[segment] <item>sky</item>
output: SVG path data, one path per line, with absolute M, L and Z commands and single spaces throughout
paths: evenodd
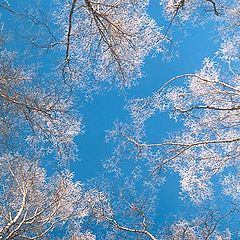
M 174 55 L 171 61 L 164 60 L 162 55 L 152 56 L 147 57 L 143 67 L 144 77 L 139 80 L 139 85 L 123 93 L 115 89 L 111 89 L 111 91 L 95 95 L 91 101 L 84 103 L 82 108 L 83 122 L 85 126 L 85 134 L 77 138 L 80 160 L 71 165 L 77 179 L 84 181 L 90 178 L 98 176 L 103 171 L 102 162 L 112 154 L 112 144 L 105 143 L 106 130 L 113 129 L 113 122 L 117 120 L 125 122 L 129 119 L 128 113 L 124 107 L 127 100 L 137 97 L 144 97 L 149 96 L 155 91 L 159 89 L 166 81 L 174 76 L 186 73 L 192 73 L 200 69 L 202 62 L 205 57 L 213 58 L 217 47 L 211 34 L 213 26 L 209 24 L 193 27 L 186 23 L 185 29 L 188 29 L 185 34 L 182 29 L 174 26 L 173 41 L 176 46 L 173 47 L 174 51 Z M 166 182 L 161 188 L 159 199 L 160 204 L 158 210 L 160 216 L 165 216 L 160 220 L 163 222 L 175 215 L 184 211 L 185 205 L 180 199 L 179 191 L 180 191 L 178 175 L 171 173 L 167 173 Z M 156 115 L 147 122 L 147 132 L 150 142 L 159 142 L 170 133 L 180 130 L 181 124 L 177 123 L 172 119 L 169 118 L 168 113 L 161 113 Z M 150 16 L 154 18 L 158 24 L 166 29 L 169 23 L 162 17 L 162 9 L 158 2 L 151 0 L 149 11 Z
M 81 172 L 79 177 L 83 179 L 95 176 L 101 171 L 101 161 L 105 158 L 107 154 L 111 153 L 111 147 L 105 143 L 106 130 L 113 128 L 113 122 L 117 120 L 125 120 L 129 118 L 128 113 L 124 108 L 126 101 L 133 98 L 150 96 L 153 92 L 159 89 L 166 81 L 175 76 L 186 73 L 192 73 L 200 69 L 202 62 L 205 57 L 213 57 L 217 47 L 213 44 L 210 24 L 193 28 L 186 24 L 189 29 L 187 36 L 179 29 L 174 33 L 173 40 L 179 46 L 174 50 L 178 51 L 171 61 L 164 60 L 162 55 L 152 56 L 147 57 L 143 69 L 144 77 L 138 81 L 138 86 L 132 88 L 123 93 L 118 90 L 114 89 L 104 93 L 96 94 L 93 99 L 86 103 L 80 103 L 82 106 L 83 121 L 85 126 L 85 134 L 77 139 L 77 143 L 79 147 L 81 162 L 74 165 L 90 170 L 81 174 Z M 167 133 L 177 129 L 175 121 L 169 118 L 167 113 L 163 113 L 150 120 L 148 130 L 153 139 L 167 136 Z M 157 1 L 151 1 L 149 11 L 150 15 L 156 20 L 159 25 L 164 27 L 168 26 L 168 22 L 161 17 L 162 8 Z
M 116 89 L 112 89 L 106 92 L 94 95 L 92 99 L 86 102 L 79 98 L 79 105 L 83 119 L 84 129 L 84 134 L 76 138 L 76 142 L 79 154 L 79 160 L 71 163 L 71 169 L 75 174 L 75 180 L 85 181 L 97 176 L 103 172 L 102 162 L 111 156 L 113 149 L 113 144 L 105 142 L 106 131 L 113 128 L 113 123 L 118 120 L 123 122 L 129 120 L 129 116 L 127 111 L 124 107 L 128 100 L 137 97 L 145 97 L 157 90 L 169 79 L 174 76 L 186 73 L 192 73 L 200 69 L 202 61 L 206 57 L 212 58 L 217 49 L 217 45 L 212 35 L 213 25 L 209 24 L 193 27 L 186 23 L 184 26 L 185 31 L 180 27 L 174 26 L 174 31 L 172 35 L 172 42 L 173 57 L 170 62 L 164 59 L 162 54 L 155 56 L 150 56 L 146 58 L 143 68 L 144 75 L 137 86 L 123 92 Z M 166 182 L 162 187 L 158 198 L 161 203 L 158 209 L 160 216 L 164 216 L 161 221 L 165 221 L 170 217 L 184 210 L 184 203 L 180 200 L 178 178 L 176 174 L 168 172 L 166 175 Z M 177 123 L 172 119 L 169 118 L 167 113 L 161 113 L 150 119 L 147 123 L 147 133 L 150 142 L 155 142 L 167 137 L 170 132 L 180 131 L 181 123 Z M 162 17 L 162 9 L 158 1 L 152 0 L 150 3 L 149 12 L 150 16 L 154 18 L 159 25 L 166 29 L 169 23 Z M 44 65 L 49 67 L 43 71 L 51 70 L 51 58 L 46 58 Z M 9 28 L 15 28 L 9 24 Z

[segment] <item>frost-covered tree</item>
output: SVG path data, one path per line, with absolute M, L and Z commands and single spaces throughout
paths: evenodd
M 88 210 L 81 183 L 72 181 L 73 175 L 67 171 L 56 173 L 52 177 L 47 176 L 46 171 L 38 162 L 51 158 L 56 162 L 56 158 L 65 166 L 66 161 L 73 160 L 75 153 L 74 137 L 80 133 L 80 125 L 81 119 L 76 111 L 72 107 L 73 102 L 66 88 L 63 92 L 64 87 L 58 84 L 52 79 L 45 79 L 37 73 L 38 69 L 36 66 L 26 66 L 21 62 L 17 53 L 13 51 L 7 51 L 7 43 L 1 45 L 0 54 L 1 58 L 0 63 L 0 166 L 0 235 L 0 239 L 49 239 L 56 235 L 55 231 L 64 229 L 64 236 L 69 226 L 75 222 L 80 225 L 82 220 L 87 214 Z M 78 234 L 84 236 L 84 230 Z M 74 234 L 69 232 L 70 236 Z
M 214 220 L 210 219 L 208 219 L 208 215 L 206 218 L 200 219 L 202 218 L 195 219 L 191 222 L 189 222 L 185 220 L 180 220 L 172 225 L 170 228 L 170 233 L 165 236 L 163 236 L 163 239 L 176 240 L 187 240 L 191 239 L 194 240 L 209 239 L 226 240 L 230 240 L 232 236 L 229 230 L 227 228 L 227 230 L 223 232 L 219 232 L 217 229 L 218 223 L 218 219 Z
M 153 221 L 155 214 L 154 214 L 156 203 L 156 196 L 147 187 L 145 191 L 141 192 L 136 186 L 137 183 L 141 184 L 138 179 L 132 179 L 129 177 L 124 179 L 112 180 L 103 177 L 92 180 L 90 186 L 92 185 L 96 188 L 87 192 L 86 197 L 88 203 L 90 219 L 100 226 L 100 230 L 96 229 L 96 235 L 102 239 L 110 240 L 113 239 L 147 239 L 154 240 L 158 239 L 157 231 L 153 227 L 154 222 Z
M 198 217 L 186 220 L 182 218 L 171 225 L 167 234 L 156 222 L 158 189 L 163 181 L 161 174 L 164 169 L 171 169 L 179 174 L 182 191 L 189 194 L 191 202 L 199 204 L 214 197 L 214 177 L 222 186 L 222 192 L 233 200 L 234 204 L 239 204 L 240 189 L 239 168 L 239 112 L 240 108 L 239 63 L 240 36 L 239 32 L 240 14 L 239 1 L 197 0 L 160 0 L 165 16 L 170 22 L 164 34 L 148 13 L 149 1 L 99 0 L 70 0 L 68 1 L 52 1 L 49 5 L 50 11 L 45 15 L 36 1 L 36 5 L 25 3 L 8 1 L 0 3 L 3 24 L 2 31 L 8 31 L 8 18 L 10 23 L 15 23 L 17 29 L 5 35 L 1 33 L 0 65 L 0 238 L 5 239 L 55 239 L 59 231 L 62 235 L 57 239 L 96 240 L 96 235 L 84 227 L 89 224 L 98 233 L 100 228 L 102 239 L 188 239 L 231 239 L 231 231 L 219 229 L 219 223 L 223 215 L 214 214 L 206 217 Z M 220 40 L 215 59 L 206 58 L 201 69 L 195 73 L 179 75 L 169 80 L 158 90 L 152 96 L 130 100 L 127 107 L 131 116 L 131 124 L 117 123 L 115 129 L 108 133 L 109 138 L 114 138 L 117 142 L 113 157 L 103 165 L 115 173 L 117 180 L 105 178 L 100 186 L 95 185 L 85 192 L 80 182 L 74 182 L 68 165 L 68 170 L 49 176 L 44 168 L 44 161 L 58 158 L 62 164 L 75 158 L 75 149 L 74 138 L 82 132 L 81 119 L 76 105 L 75 98 L 91 92 L 98 91 L 106 86 L 123 88 L 132 86 L 142 75 L 141 68 L 148 54 L 162 51 L 164 43 L 175 23 L 192 21 L 195 26 L 199 20 L 203 24 L 207 20 L 213 20 Z M 182 130 L 162 141 L 151 143 L 145 134 L 146 121 L 159 111 L 168 111 L 172 117 L 182 123 Z M 134 162 L 122 167 L 122 160 L 138 160 Z M 19 32 L 22 42 L 13 42 Z M 42 67 L 45 63 L 47 68 L 47 74 Z M 9 43 L 2 44 L 9 37 Z M 105 186 L 113 184 L 110 190 Z M 52 59 L 44 61 L 44 57 Z
M 92 190 L 87 193 L 87 199 L 89 210 L 90 220 L 94 220 L 95 233 L 98 238 L 107 240 L 118 239 L 128 239 L 151 240 L 161 239 L 182 240 L 201 240 L 205 239 L 212 240 L 227 240 L 234 239 L 236 232 L 232 230 L 235 229 L 238 233 L 239 215 L 239 204 L 230 204 L 225 201 L 220 202 L 228 207 L 224 209 L 211 205 L 204 205 L 195 212 L 189 212 L 185 217 L 181 216 L 173 216 L 171 220 L 167 221 L 162 224 L 158 223 L 163 216 L 158 211 L 157 205 L 161 203 L 161 198 L 158 198 L 158 193 L 145 184 L 139 188 L 139 184 L 143 182 L 141 179 L 134 179 L 129 176 L 121 182 L 107 181 L 105 177 L 91 183 L 98 189 L 105 190 L 103 192 Z M 186 209 L 188 209 L 187 203 L 185 203 Z
M 54 174 L 51 178 L 47 178 L 45 170 L 39 166 L 38 162 L 31 160 L 19 155 L 14 156 L 4 155 L 0 159 L 0 185 L 1 183 L 0 198 L 1 205 L 0 212 L 0 239 L 49 239 L 54 237 L 54 232 L 74 223 L 76 220 L 80 225 L 81 219 L 87 215 L 88 210 L 82 186 L 79 182 L 73 183 L 71 174 L 65 173 Z
M 147 13 L 148 1 L 130 1 L 102 0 L 98 1 L 82 0 L 73 0 L 65 3 L 59 2 L 54 16 L 57 20 L 62 30 L 65 54 L 65 67 L 64 71 L 75 81 L 91 87 L 96 83 L 104 81 L 111 83 L 116 83 L 120 88 L 131 86 L 133 81 L 141 76 L 141 67 L 146 56 L 153 50 L 161 51 L 163 38 L 154 20 L 149 17 Z
M 132 124 L 117 124 L 115 129 L 108 135 L 115 139 L 121 138 L 121 143 L 117 146 L 114 154 L 113 161 L 109 161 L 106 166 L 116 170 L 122 155 L 132 158 L 144 160 L 152 176 L 156 176 L 163 170 L 167 168 L 172 169 L 180 175 L 182 192 L 187 192 L 193 202 L 200 203 L 205 199 L 210 199 L 214 197 L 214 189 L 211 181 L 216 175 L 220 177 L 224 193 L 231 195 L 236 199 L 238 188 L 239 162 L 239 126 L 240 122 L 239 114 L 240 94 L 239 82 L 240 78 L 239 71 L 239 14 L 238 9 L 240 4 L 236 2 L 227 4 L 227 1 L 224 6 L 222 15 L 219 21 L 222 25 L 217 26 L 217 31 L 228 31 L 222 34 L 219 50 L 215 60 L 205 59 L 201 70 L 192 74 L 185 74 L 174 77 L 168 81 L 150 97 L 130 100 L 128 106 L 132 121 Z M 144 134 L 146 121 L 159 111 L 169 111 L 171 117 L 183 123 L 182 132 L 175 134 L 160 142 L 148 143 L 147 138 Z M 197 6 L 195 1 L 182 1 L 182 4 L 190 5 Z M 184 6 L 178 11 L 187 11 Z M 230 19 L 230 12 L 233 12 Z M 170 0 L 165 2 L 170 4 Z
M 55 49 L 58 55 L 60 64 L 57 68 L 63 76 L 67 84 L 74 82 L 85 91 L 93 91 L 108 83 L 108 86 L 114 85 L 120 88 L 131 87 L 142 74 L 141 68 L 145 58 L 149 54 L 163 51 L 164 37 L 161 32 L 161 29 L 148 14 L 149 0 L 134 1 L 110 0 L 99 0 L 95 1 L 87 0 L 82 0 L 60 1 L 56 0 L 47 3 L 44 10 L 40 0 L 30 4 L 26 1 L 16 3 L 8 1 L 0 3 L 0 8 L 7 17 L 12 16 L 11 21 L 16 24 L 22 21 L 24 27 L 19 27 L 18 31 L 11 33 L 16 38 L 16 34 L 23 35 L 21 38 L 31 43 L 33 47 L 43 50 L 48 53 Z
M 193 0 L 161 0 L 160 2 L 164 9 L 164 14 L 166 18 L 170 20 L 170 24 L 168 30 L 176 23 L 180 23 L 191 21 L 196 27 L 204 23 L 208 23 L 208 21 L 213 21 L 215 25 L 215 29 L 219 32 L 218 37 L 221 39 L 222 43 L 219 53 L 220 52 L 223 59 L 229 63 L 237 60 L 239 64 L 239 51 L 240 47 L 239 42 L 239 35 L 240 12 L 239 10 L 240 6 L 239 1 L 235 0 L 231 1 L 209 0 L 203 0 L 199 1 Z M 209 12 L 212 13 L 214 14 L 209 14 Z M 213 40 L 209 40 L 210 42 Z
M 164 169 L 169 167 L 180 174 L 181 178 L 181 187 L 184 192 L 188 192 L 192 200 L 199 204 L 202 200 L 214 197 L 211 180 L 214 176 L 224 171 L 226 175 L 229 170 L 233 170 L 222 178 L 224 189 L 229 196 L 232 188 L 232 195 L 236 197 L 238 188 L 237 186 L 239 170 L 239 125 L 239 105 L 240 101 L 239 76 L 234 74 L 224 75 L 214 63 L 208 59 L 203 62 L 203 67 L 198 73 L 182 75 L 171 79 L 168 83 L 172 82 L 178 79 L 186 79 L 186 86 L 171 87 L 163 88 L 158 91 L 151 97 L 132 100 L 129 104 L 129 108 L 133 122 L 130 126 L 122 125 L 118 125 L 113 132 L 109 132 L 111 137 L 120 136 L 123 141 L 116 150 L 116 156 L 130 152 L 132 153 L 130 157 L 147 160 L 147 165 L 150 169 L 152 175 L 156 175 Z M 171 117 L 181 120 L 184 124 L 183 131 L 177 134 L 173 134 L 170 138 L 158 143 L 152 143 L 146 142 L 143 132 L 145 123 L 150 117 L 158 111 L 164 111 L 168 109 L 171 113 Z M 114 167 L 114 164 L 108 162 L 107 167 Z M 116 166 L 116 158 L 113 158 Z
M 60 87 L 50 81 L 45 84 L 38 78 L 37 74 L 34 74 L 34 69 L 27 69 L 26 67 L 17 65 L 15 53 L 3 50 L 0 53 L 1 58 L 0 63 L 0 124 L 1 131 L 0 136 L 1 154 L 11 152 L 21 151 L 24 147 L 29 146 L 36 152 L 40 151 L 44 155 L 50 152 L 55 152 L 61 160 L 68 160 L 74 158 L 74 145 L 73 138 L 80 133 L 80 116 L 71 108 L 72 101 L 66 92 L 61 91 L 62 87 Z

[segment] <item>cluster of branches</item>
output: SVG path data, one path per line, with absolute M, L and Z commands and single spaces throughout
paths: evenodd
M 216 54 L 214 61 L 207 58 L 203 61 L 202 69 L 194 73 L 178 75 L 169 80 L 151 96 L 129 100 L 128 107 L 132 122 L 128 123 L 116 123 L 115 128 L 109 132 L 108 137 L 116 142 L 116 147 L 112 158 L 105 163 L 105 167 L 116 174 L 121 174 L 122 159 L 136 160 L 135 164 L 139 166 L 141 175 L 145 174 L 152 179 L 151 185 L 156 185 L 162 177 L 165 170 L 172 170 L 181 176 L 180 184 L 182 192 L 187 194 L 191 201 L 200 206 L 208 200 L 212 201 L 220 196 L 213 183 L 215 178 L 221 185 L 223 196 L 231 198 L 235 204 L 239 204 L 239 145 L 240 108 L 239 87 L 240 74 L 239 69 L 239 3 L 234 0 L 231 4 L 215 1 L 163 1 L 162 3 L 165 8 L 167 18 L 171 20 L 169 27 L 179 19 L 186 21 L 195 17 L 201 22 L 200 9 L 210 4 L 214 13 L 212 17 L 216 22 L 216 27 L 221 39 L 219 50 Z M 146 133 L 146 121 L 159 112 L 169 111 L 170 117 L 183 123 L 181 133 L 173 134 L 167 139 L 151 143 Z M 226 235 L 219 236 L 216 227 L 210 228 L 206 235 L 197 233 L 202 221 L 198 220 L 194 228 L 186 220 L 175 224 L 166 239 L 229 239 L 233 237 L 230 232 Z
M 167 0 L 161 1 L 166 17 L 171 21 L 164 35 L 147 13 L 148 1 L 100 0 L 96 1 L 84 0 L 73 0 L 64 2 L 54 2 L 51 10 L 52 22 L 43 16 L 39 7 L 32 12 L 21 9 L 16 5 L 5 2 L 0 3 L 0 7 L 4 14 L 12 16 L 11 23 L 23 24 L 34 35 L 25 37 L 31 44 L 30 53 L 34 54 L 33 46 L 45 50 L 55 49 L 61 53 L 53 58 L 59 57 L 52 73 L 37 75 L 38 67 L 27 67 L 28 53 L 26 45 L 20 47 L 17 52 L 8 49 L 3 28 L 1 37 L 0 62 L 0 239 L 50 239 L 56 237 L 58 231 L 64 231 L 64 239 L 93 240 L 97 238 L 89 231 L 82 229 L 84 218 L 93 221 L 107 232 L 104 239 L 187 239 L 231 239 L 230 230 L 221 233 L 218 228 L 221 221 L 238 211 L 236 205 L 240 198 L 239 158 L 240 92 L 239 84 L 240 14 L 238 1 L 231 2 L 183 0 L 177 1 Z M 128 106 L 132 121 L 130 124 L 120 124 L 108 135 L 117 139 L 118 145 L 111 160 L 104 164 L 117 174 L 116 183 L 112 184 L 112 190 L 106 188 L 106 178 L 98 187 L 96 183 L 87 190 L 78 182 L 74 182 L 72 174 L 66 163 L 76 158 L 76 147 L 73 139 L 82 132 L 81 117 L 75 109 L 74 89 L 80 88 L 86 93 L 104 86 L 103 82 L 122 88 L 131 86 L 137 78 L 141 77 L 141 67 L 146 56 L 153 51 L 161 52 L 169 30 L 178 19 L 187 20 L 196 15 L 199 19 L 199 9 L 209 10 L 214 13 L 212 18 L 217 22 L 222 39 L 218 54 L 218 63 L 205 58 L 201 71 L 191 74 L 180 75 L 171 79 L 150 97 L 131 100 Z M 192 202 L 200 204 L 206 199 L 211 199 L 214 195 L 211 179 L 219 173 L 226 171 L 221 180 L 223 192 L 234 200 L 234 207 L 224 214 L 219 214 L 215 211 L 189 221 L 182 219 L 173 224 L 165 232 L 154 227 L 154 214 L 159 183 L 158 174 L 165 169 L 170 169 L 180 174 L 182 191 L 188 193 Z M 148 143 L 144 134 L 145 122 L 159 110 L 171 112 L 171 116 L 184 122 L 184 131 L 166 140 L 158 143 Z M 135 162 L 134 170 L 120 183 L 122 169 L 118 165 L 124 158 L 142 160 Z M 44 168 L 44 159 L 59 159 L 61 171 L 49 176 Z M 186 81 L 179 87 L 172 84 L 182 79 Z M 144 190 L 140 195 L 138 189 L 139 183 Z M 23 51 L 24 62 L 18 57 Z M 35 63 L 42 60 L 36 56 Z M 150 179 L 146 170 L 150 170 Z

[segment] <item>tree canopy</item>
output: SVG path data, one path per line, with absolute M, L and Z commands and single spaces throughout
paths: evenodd
M 240 154 L 240 4 L 237 0 L 160 0 L 156 12 L 153 1 L 139 1 L 107 0 L 25 1 L 4 1 L 0 3 L 1 19 L 0 42 L 0 239 L 61 239 L 84 240 L 104 239 L 197 240 L 207 239 L 226 240 L 239 238 L 240 167 L 238 163 Z M 102 162 L 102 169 L 82 169 L 77 161 L 83 157 L 84 148 L 80 147 L 84 134 L 88 135 L 89 125 L 85 116 L 92 102 L 100 96 L 104 96 L 108 100 L 101 106 L 110 108 L 107 118 L 112 119 L 111 111 L 121 112 L 124 117 L 114 122 L 106 130 L 106 142 L 110 143 L 111 154 L 106 152 L 101 160 L 95 155 L 95 162 Z M 196 58 L 199 52 L 208 53 L 201 60 L 202 64 L 188 72 L 170 72 L 170 78 L 158 83 L 149 95 L 147 84 L 141 85 L 143 81 L 152 84 L 146 72 L 150 60 L 158 64 L 154 69 L 155 74 L 162 69 L 179 57 L 182 66 Z M 182 50 L 189 53 L 189 59 L 181 59 L 182 52 L 177 50 L 190 34 L 198 36 L 199 30 L 204 28 L 210 32 L 206 39 L 211 53 L 199 45 L 197 50 L 190 45 Z M 175 217 L 169 212 L 168 218 L 160 214 L 159 207 L 162 203 L 162 194 L 168 195 L 175 189 L 183 207 Z M 86 147 L 92 152 L 105 147 L 104 138 L 94 146 L 94 133 Z M 84 180 L 77 177 L 88 170 L 98 173 Z M 161 192 L 167 179 L 175 181 L 175 185 Z M 123 108 L 116 107 L 110 92 L 117 96 Z M 105 127 L 99 122 L 93 131 Z M 91 161 L 90 156 L 82 161 Z M 168 116 L 166 121 L 160 116 Z M 163 127 L 168 124 L 169 131 Z M 142 93 L 136 91 L 143 88 Z M 100 117 L 95 113 L 97 121 Z

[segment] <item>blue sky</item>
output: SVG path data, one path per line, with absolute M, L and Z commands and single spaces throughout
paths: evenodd
M 160 87 L 169 79 L 174 76 L 186 73 L 192 73 L 200 69 L 202 61 L 206 57 L 213 57 L 217 47 L 214 43 L 211 32 L 212 28 L 211 24 L 193 28 L 188 24 L 186 24 L 187 32 L 187 36 L 179 29 L 174 26 L 173 42 L 179 45 L 174 47 L 179 56 L 174 56 L 171 61 L 164 60 L 161 54 L 153 57 L 149 56 L 146 60 L 143 69 L 144 77 L 138 81 L 139 85 L 123 93 L 115 89 L 111 89 L 110 91 L 95 95 L 91 101 L 84 103 L 81 102 L 82 108 L 83 120 L 85 127 L 85 134 L 77 139 L 81 162 L 73 165 L 89 171 L 79 172 L 79 177 L 83 179 L 95 176 L 101 171 L 101 161 L 109 154 L 111 154 L 111 146 L 105 143 L 105 131 L 111 129 L 115 120 L 125 120 L 129 118 L 128 113 L 124 108 L 127 100 L 137 97 L 144 97 L 149 96 Z M 148 126 L 149 135 L 154 139 L 159 139 L 159 137 L 166 137 L 168 132 L 174 131 L 178 128 L 174 120 L 170 119 L 167 113 L 162 113 L 149 121 Z M 169 23 L 162 18 L 162 10 L 157 1 L 151 1 L 149 10 L 150 14 L 157 22 L 161 26 L 167 27 Z
M 75 173 L 76 179 L 84 180 L 95 177 L 103 171 L 102 165 L 102 161 L 111 156 L 112 150 L 112 144 L 106 144 L 105 140 L 106 130 L 113 128 L 113 122 L 117 120 L 126 122 L 129 118 L 128 113 L 124 108 L 127 100 L 137 97 L 144 97 L 149 96 L 169 79 L 174 76 L 186 73 L 192 73 L 200 69 L 202 61 L 206 57 L 212 58 L 217 48 L 212 35 L 213 26 L 209 24 L 202 26 L 193 27 L 189 24 L 184 24 L 185 32 L 179 27 L 173 26 L 174 31 L 173 35 L 174 49 L 177 51 L 170 62 L 162 59 L 164 57 L 160 54 L 154 57 L 148 56 L 143 67 L 144 77 L 139 80 L 139 85 L 123 93 L 113 89 L 103 94 L 99 94 L 94 96 L 92 101 L 83 104 L 82 111 L 85 128 L 85 134 L 77 138 L 77 142 L 79 150 L 80 161 L 72 164 L 72 169 Z M 171 173 L 167 173 L 166 181 L 160 191 L 159 200 L 160 204 L 158 209 L 161 223 L 169 220 L 174 215 L 184 211 L 185 207 L 185 203 L 180 200 L 179 192 L 178 175 Z M 156 115 L 147 122 L 147 131 L 150 141 L 155 142 L 167 137 L 169 133 L 180 130 L 180 124 L 169 118 L 167 113 L 162 113 Z M 162 10 L 157 1 L 151 1 L 149 11 L 151 16 L 156 20 L 158 24 L 166 29 L 168 22 L 162 18 Z M 182 215 L 187 215 L 190 213 L 186 212 Z
M 75 180 L 85 181 L 102 173 L 104 170 L 102 166 L 102 161 L 111 156 L 113 149 L 112 143 L 105 143 L 106 131 L 113 127 L 113 122 L 117 120 L 125 122 L 129 120 L 129 116 L 127 111 L 124 107 L 128 100 L 137 97 L 145 97 L 157 90 L 169 79 L 174 76 L 186 73 L 192 73 L 200 69 L 202 61 L 206 57 L 212 58 L 217 48 L 214 37 L 212 33 L 214 25 L 209 24 L 193 27 L 189 24 L 184 24 L 185 31 L 180 27 L 172 26 L 174 29 L 172 36 L 174 55 L 171 61 L 163 60 L 163 56 L 160 54 L 154 57 L 148 56 L 143 67 L 144 78 L 139 79 L 139 85 L 128 90 L 123 93 L 116 89 L 112 89 L 106 92 L 94 95 L 92 100 L 85 102 L 81 96 L 76 104 L 80 106 L 80 108 L 82 114 L 85 133 L 77 138 L 76 141 L 79 153 L 79 161 L 71 163 L 71 169 L 75 174 Z M 162 187 L 158 197 L 161 202 L 158 209 L 159 215 L 165 217 L 160 219 L 163 222 L 167 221 L 169 217 L 184 210 L 184 204 L 179 198 L 179 194 L 178 175 L 171 173 L 166 173 L 166 182 Z M 147 122 L 147 132 L 149 137 L 149 141 L 159 141 L 168 136 L 168 133 L 180 130 L 181 124 L 174 122 L 174 120 L 169 118 L 167 113 L 158 114 Z M 159 26 L 163 26 L 165 30 L 169 24 L 162 16 L 162 10 L 159 2 L 151 0 L 150 4 L 149 13 L 157 22 Z M 50 67 L 53 59 L 46 57 L 44 61 L 44 71 L 51 71 Z M 6 26 L 14 29 L 14 25 Z

